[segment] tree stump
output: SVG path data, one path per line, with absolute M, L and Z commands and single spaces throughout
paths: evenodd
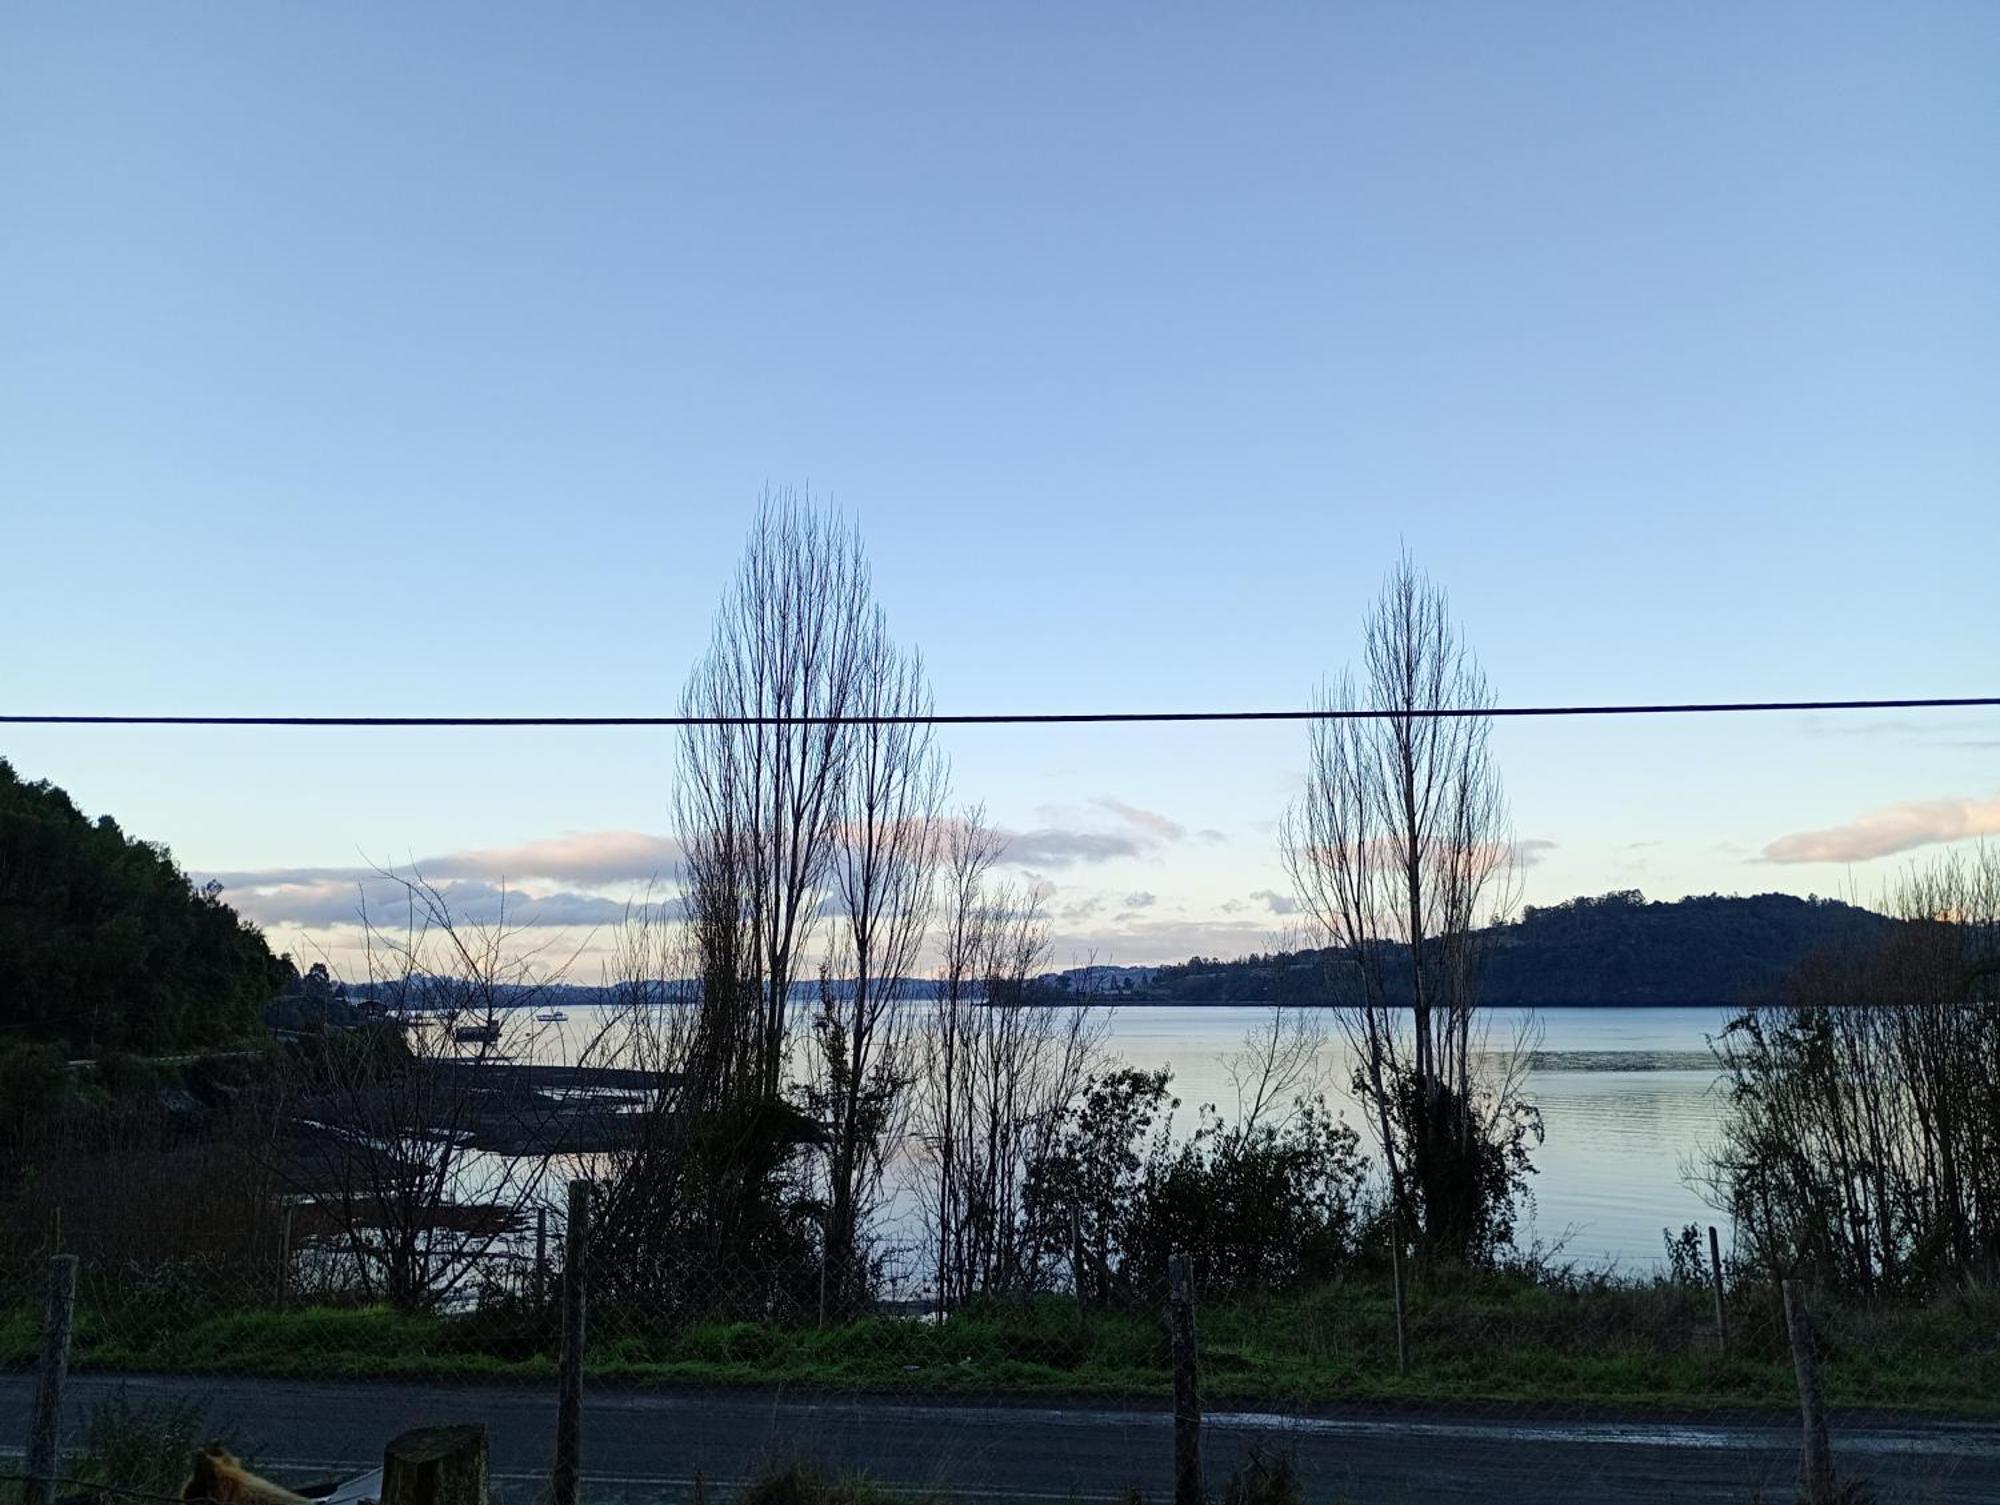
M 414 1429 L 395 1438 L 385 1448 L 381 1505 L 488 1505 L 487 1435 L 483 1424 Z

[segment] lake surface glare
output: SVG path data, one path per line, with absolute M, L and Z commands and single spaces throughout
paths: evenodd
M 1717 1223 L 1727 1242 L 1730 1227 L 1687 1181 L 1697 1155 L 1718 1137 L 1726 1100 L 1707 1043 L 1732 1017 L 1729 1009 L 1606 1006 L 1532 1011 L 1539 1037 L 1527 1082 L 1527 1097 L 1541 1109 L 1546 1139 L 1533 1153 L 1532 1204 L 1523 1210 L 1516 1237 L 1523 1246 L 1560 1247 L 1560 1259 L 1590 1268 L 1648 1274 L 1664 1264 L 1663 1229 Z M 1227 1064 L 1249 1030 L 1269 1022 L 1270 1010 L 1259 1006 L 1125 1004 L 1109 1010 L 1108 1053 L 1132 1068 L 1171 1068 L 1175 1133 L 1191 1131 L 1202 1103 L 1214 1103 L 1227 1120 L 1236 1117 L 1236 1096 Z M 602 1026 L 600 1009 L 573 1008 L 564 1024 L 537 1027 L 523 1057 L 545 1060 L 567 1059 Z M 1352 1064 L 1338 1031 L 1327 1019 L 1329 1043 L 1321 1059 L 1329 1103 L 1360 1131 L 1364 1147 L 1374 1159 L 1372 1136 L 1346 1089 Z M 1495 1048 L 1511 1047 L 1526 1010 L 1491 1010 L 1488 1039 Z M 905 1199 L 892 1188 L 888 1216 L 894 1222 Z

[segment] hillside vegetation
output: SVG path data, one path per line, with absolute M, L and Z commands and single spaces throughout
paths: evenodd
M 88 819 L 62 790 L 47 782 L 25 782 L 0 758 L 0 1043 L 58 1045 L 73 1054 L 154 1053 L 193 1049 L 240 1039 L 259 1030 L 259 1008 L 291 974 L 290 966 L 273 955 L 260 932 L 210 891 L 195 890 L 164 847 L 128 836 L 110 816 Z
M 1489 1004 L 1732 1004 L 1768 1001 L 1802 959 L 1826 946 L 1877 940 L 1900 922 L 1844 902 L 1774 893 L 1744 897 L 1710 895 L 1652 903 L 1635 890 L 1524 909 L 1519 920 L 1487 931 L 1480 997 Z M 1324 1002 L 1334 995 L 1344 958 L 1332 951 L 1306 950 L 1225 961 L 1201 958 L 1160 970 L 1152 983 L 1120 997 L 1166 1002 Z

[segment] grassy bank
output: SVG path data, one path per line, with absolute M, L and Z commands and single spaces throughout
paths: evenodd
M 1797 1397 L 1774 1306 L 1766 1292 L 1740 1291 L 1732 1302 L 1732 1354 L 1716 1354 L 1706 1303 L 1697 1293 L 1653 1284 L 1558 1289 L 1519 1278 L 1491 1277 L 1415 1296 L 1410 1317 L 1411 1370 L 1397 1375 L 1392 1303 L 1386 1286 L 1355 1282 L 1310 1293 L 1208 1302 L 1199 1313 L 1204 1393 L 1211 1404 L 1311 1405 L 1345 1401 L 1561 1402 L 1643 1407 L 1791 1406 Z M 816 1329 L 716 1322 L 656 1333 L 616 1309 L 593 1312 L 589 1367 L 600 1383 L 787 1386 L 922 1394 L 1004 1394 L 1157 1400 L 1170 1393 L 1165 1334 L 1154 1314 L 1098 1311 L 1082 1322 L 1067 1299 L 1048 1297 L 966 1311 L 941 1324 L 875 1317 Z M 171 1321 L 93 1311 L 79 1313 L 74 1364 L 91 1368 L 312 1376 L 548 1379 L 553 1373 L 554 1319 L 547 1311 L 507 1308 L 454 1317 L 397 1313 L 380 1307 L 223 1311 Z M 2000 1294 L 1970 1291 L 1916 1306 L 1820 1304 L 1829 1397 L 1836 1404 L 1909 1408 L 1961 1416 L 2000 1416 Z M 37 1333 L 33 1313 L 0 1315 L 0 1364 L 32 1364 Z

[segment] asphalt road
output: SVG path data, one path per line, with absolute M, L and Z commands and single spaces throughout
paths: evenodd
M 886 1483 L 957 1497 L 1084 1502 L 1119 1499 L 1134 1485 L 1153 1503 L 1171 1501 L 1171 1420 L 1161 1411 L 726 1392 L 597 1390 L 586 1396 L 584 1468 L 587 1498 L 633 1505 L 689 1499 L 700 1483 L 724 1491 L 774 1460 L 808 1459 L 834 1470 L 861 1470 Z M 1204 1437 L 1206 1473 L 1215 1494 L 1251 1445 L 1292 1451 L 1312 1505 L 1374 1505 L 1378 1502 L 1643 1502 L 1731 1502 L 1787 1505 L 1795 1498 L 1798 1428 L 1775 1416 L 1764 1421 L 1584 1419 L 1565 1406 L 1507 1415 L 1333 1411 L 1298 1418 L 1246 1413 L 1211 1413 Z M 408 1426 L 478 1421 L 489 1427 L 495 1497 L 512 1505 L 530 1505 L 545 1480 L 553 1442 L 553 1392 L 525 1387 L 95 1375 L 71 1376 L 66 1424 L 72 1437 L 91 1403 L 123 1384 L 135 1399 L 161 1394 L 198 1399 L 273 1479 L 295 1483 L 377 1467 L 383 1443 Z M 2000 1502 L 2000 1426 L 1890 1423 L 1879 1419 L 1835 1427 L 1835 1460 L 1842 1477 L 1867 1481 L 1877 1502 Z M 0 1375 L 0 1440 L 24 1438 L 33 1388 L 29 1375 Z

